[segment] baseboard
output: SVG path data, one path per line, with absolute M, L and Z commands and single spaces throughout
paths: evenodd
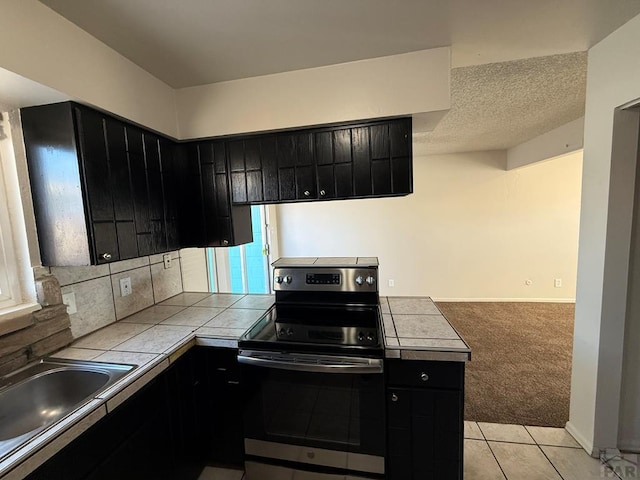
M 589 455 L 595 458 L 599 458 L 600 451 L 594 451 L 594 447 L 593 443 L 585 438 L 573 425 L 570 421 L 566 423 L 565 428 L 569 433 L 583 448 Z
M 575 303 L 575 298 L 462 298 L 430 297 L 435 302 L 494 302 L 529 303 L 527 302 L 536 303 Z
M 629 441 L 623 441 L 619 442 L 618 449 L 623 452 L 629 452 L 637 454 L 640 453 L 640 441 L 636 440 L 633 440 Z

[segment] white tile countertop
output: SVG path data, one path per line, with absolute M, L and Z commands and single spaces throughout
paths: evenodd
M 385 357 L 412 360 L 429 360 L 466 361 L 470 360 L 471 350 L 429 297 L 381 297 L 380 301 L 382 314 L 385 340 Z
M 194 344 L 232 348 L 237 348 L 239 337 L 269 309 L 274 301 L 274 295 L 245 295 L 184 292 L 81 338 L 69 347 L 51 356 L 57 358 L 134 364 L 138 366 L 114 385 L 38 435 L 0 462 L 0 479 L 5 480 L 22 479 L 159 374 Z M 385 354 L 387 358 L 464 361 L 470 358 L 470 349 L 428 297 L 381 297 L 385 340 Z

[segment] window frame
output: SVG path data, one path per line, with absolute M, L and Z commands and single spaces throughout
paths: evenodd
M 0 264 L 3 290 L 0 299 L 0 335 L 22 328 L 32 321 L 28 314 L 41 308 L 37 302 L 36 289 L 32 266 L 40 264 L 34 215 L 33 211 L 19 111 L 0 106 Z M 35 253 L 29 245 L 35 245 Z M 29 216 L 25 216 L 25 211 L 29 211 Z

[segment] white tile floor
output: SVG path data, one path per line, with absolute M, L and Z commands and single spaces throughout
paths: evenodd
M 600 479 L 629 480 L 640 479 L 640 470 L 637 465 L 638 455 L 613 456 L 604 466 L 598 459 L 591 458 L 563 428 L 556 428 L 469 422 L 465 422 L 464 469 L 464 480 L 585 480 Z M 198 480 L 243 480 L 243 471 L 210 467 L 206 467 Z
M 626 458 L 616 458 L 608 462 L 608 466 L 589 456 L 563 428 L 537 427 L 486 423 L 465 422 L 464 469 L 464 480 L 545 480 L 640 479 L 640 472 L 636 465 L 636 455 L 631 455 Z

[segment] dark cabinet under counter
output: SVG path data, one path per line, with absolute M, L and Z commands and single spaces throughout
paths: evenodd
M 386 371 L 387 433 L 386 476 L 387 480 L 463 480 L 464 392 L 464 362 L 402 360 L 386 359 L 385 364 Z

